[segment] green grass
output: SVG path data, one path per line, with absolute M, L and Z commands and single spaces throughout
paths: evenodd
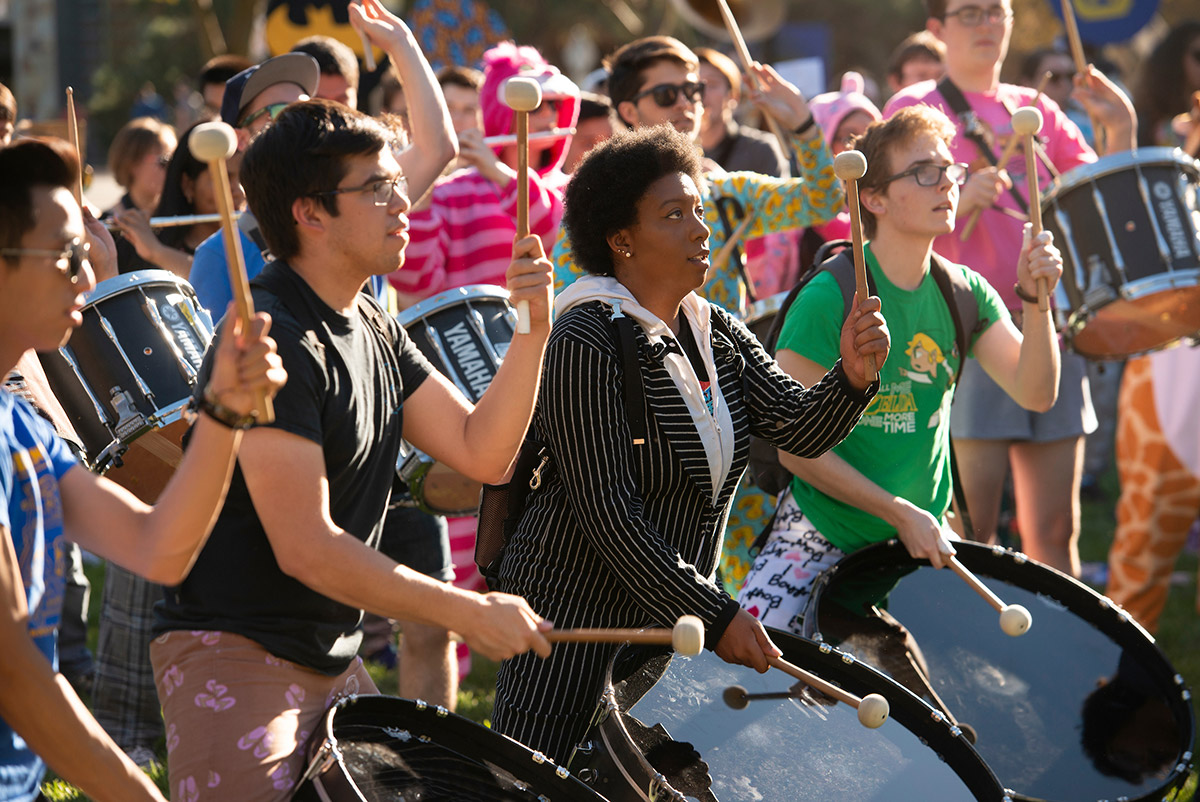
M 1191 688 L 1200 688 L 1200 632 L 1195 605 L 1198 558 L 1196 554 L 1184 553 L 1176 570 L 1185 572 L 1189 578 L 1186 584 L 1173 586 L 1160 625 L 1156 642 Z M 1102 477 L 1101 486 L 1107 496 L 1107 501 L 1084 501 L 1080 545 L 1081 558 L 1086 562 L 1104 562 L 1113 538 L 1115 524 L 1113 509 L 1118 492 L 1115 470 Z M 460 683 L 457 713 L 489 727 L 493 707 L 497 664 L 476 655 L 472 657 L 472 670 Z M 104 566 L 86 566 L 86 571 L 92 584 L 92 602 L 89 617 L 89 646 L 95 650 L 98 627 L 97 621 L 104 580 Z M 71 802 L 89 799 L 69 784 L 51 775 L 43 786 L 43 792 L 50 802 Z M 397 690 L 397 673 L 369 664 L 368 669 L 380 692 L 395 695 Z M 163 762 L 149 771 L 164 794 L 168 794 L 165 764 L 165 745 L 160 743 L 157 751 Z M 1194 772 L 1187 784 L 1170 802 L 1191 802 L 1196 798 L 1199 779 Z M 1193 696 L 1193 707 L 1200 721 L 1200 706 Z

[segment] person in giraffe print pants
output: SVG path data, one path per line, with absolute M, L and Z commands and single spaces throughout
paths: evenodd
M 1174 349 L 1128 360 L 1120 392 L 1116 452 L 1121 493 L 1116 509 L 1118 526 L 1109 556 L 1108 596 L 1127 610 L 1148 631 L 1155 632 L 1167 598 L 1171 573 L 1200 510 L 1200 420 L 1192 402 L 1200 391 L 1200 347 L 1193 346 Z

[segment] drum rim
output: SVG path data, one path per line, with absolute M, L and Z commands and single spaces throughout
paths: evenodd
M 478 299 L 500 299 L 509 304 L 510 295 L 506 289 L 497 285 L 485 284 L 471 284 L 443 291 L 422 300 L 397 314 L 396 319 L 399 324 L 406 328 L 413 323 L 431 314 L 455 303 Z
M 991 768 L 965 737 L 945 716 L 900 684 L 874 667 L 831 645 L 766 626 L 771 638 L 784 653 L 784 659 L 796 662 L 846 690 L 859 696 L 879 692 L 889 701 L 889 717 L 933 751 L 980 802 L 1011 802 L 1011 798 Z M 605 690 L 597 710 L 607 709 L 605 719 L 592 726 L 581 743 L 594 740 L 599 732 L 602 738 L 605 721 L 612 719 L 623 742 L 624 751 L 632 752 L 640 769 L 651 779 L 658 774 L 636 747 L 624 721 L 626 714 L 617 704 L 611 670 L 618 656 L 615 652 L 606 666 Z M 620 765 L 620 773 L 628 775 L 628 767 Z M 804 651 L 802 663 L 795 657 Z
M 160 269 L 147 269 L 118 275 L 100 282 L 89 292 L 85 296 L 84 310 L 100 300 L 143 285 L 158 285 L 169 284 L 187 288 L 194 297 L 194 288 L 184 279 L 169 271 Z
M 1170 708 L 1186 732 L 1186 743 L 1176 759 L 1176 764 L 1166 779 L 1155 789 L 1136 797 L 1128 797 L 1130 802 L 1160 799 L 1162 794 L 1187 779 L 1194 762 L 1196 727 L 1189 687 L 1149 633 L 1121 607 L 1075 578 L 1011 549 L 958 540 L 955 547 L 959 561 L 978 576 L 1010 582 L 1005 569 L 1020 565 L 1034 581 L 1027 583 L 1012 583 L 1023 590 L 1050 598 L 1097 629 L 1121 648 L 1154 658 L 1153 676 L 1169 687 L 1173 685 L 1178 691 L 1168 696 Z M 857 549 L 827 570 L 817 579 L 804 616 L 805 637 L 819 638 L 816 621 L 820 611 L 820 599 L 834 576 L 861 563 L 874 564 L 929 566 L 929 560 L 913 558 L 897 537 Z M 1170 673 L 1159 670 L 1165 667 Z
M 339 714 L 355 707 L 367 712 L 405 712 L 409 717 L 400 725 L 410 729 L 432 717 L 441 721 L 437 725 L 449 734 L 466 733 L 477 736 L 471 743 L 451 748 L 470 758 L 479 754 L 478 748 L 483 741 L 504 746 L 505 753 L 493 749 L 488 758 L 502 757 L 528 760 L 529 775 L 513 776 L 519 781 L 528 783 L 537 793 L 560 792 L 574 796 L 546 797 L 557 799 L 592 799 L 603 802 L 602 798 L 564 767 L 508 736 L 435 704 L 381 694 L 353 694 L 340 697 L 323 712 L 321 726 L 313 733 L 305 750 L 308 760 L 302 778 L 315 780 L 331 767 L 318 768 L 318 763 L 324 762 L 322 751 L 326 744 L 331 745 L 333 758 L 348 779 L 335 728 Z M 499 766 L 512 773 L 512 765 L 493 760 Z M 548 789 L 543 787 L 544 782 L 555 786 Z
M 1059 196 L 1079 187 L 1088 181 L 1097 179 L 1123 171 L 1135 165 L 1167 164 L 1172 163 L 1185 170 L 1189 169 L 1200 180 L 1200 159 L 1194 159 L 1188 156 L 1179 148 L 1165 147 L 1142 147 L 1134 151 L 1124 151 L 1100 157 L 1094 162 L 1079 165 L 1055 178 L 1043 194 L 1042 205 L 1043 211 L 1057 200 Z

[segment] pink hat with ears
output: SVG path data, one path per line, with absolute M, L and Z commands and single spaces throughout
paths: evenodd
M 881 120 L 882 116 L 878 108 L 863 92 L 865 84 L 863 77 L 858 72 L 848 71 L 842 75 L 840 91 L 824 93 L 811 98 L 808 103 L 811 112 L 824 133 L 827 144 L 832 148 L 837 128 L 848 115 L 856 111 L 865 111 L 875 121 Z
M 560 101 L 555 127 L 574 128 L 579 112 L 579 88 L 555 67 L 549 64 L 536 49 L 530 46 L 518 46 L 511 42 L 504 42 L 485 51 L 483 58 L 484 80 L 480 92 L 480 106 L 485 137 L 513 133 L 514 113 L 503 101 L 503 85 L 508 78 L 518 75 L 534 78 L 541 86 L 543 97 Z M 552 156 L 551 163 L 543 172 L 560 167 L 571 142 L 568 138 L 557 141 L 551 148 Z

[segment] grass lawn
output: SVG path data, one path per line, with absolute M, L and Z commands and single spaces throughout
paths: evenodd
M 1176 570 L 1186 575 L 1186 579 L 1172 588 L 1157 639 L 1158 644 L 1191 688 L 1200 688 L 1200 633 L 1195 606 L 1198 555 L 1190 551 L 1182 556 Z M 1102 478 L 1101 486 L 1109 501 L 1084 500 L 1080 547 L 1081 557 L 1085 563 L 1103 563 L 1113 537 L 1114 524 L 1113 509 L 1118 492 L 1115 470 Z M 461 681 L 457 713 L 483 724 L 489 724 L 493 704 L 496 663 L 474 656 L 471 673 Z M 104 577 L 104 566 L 88 566 L 87 572 L 92 584 L 92 607 L 90 615 L 89 644 L 94 650 L 97 632 L 97 618 Z M 51 802 L 88 799 L 68 784 L 52 776 L 43 786 L 43 792 Z M 369 666 L 372 677 L 383 693 L 396 694 L 398 676 L 377 666 Z M 1187 786 L 1173 798 L 1173 802 L 1189 802 L 1196 798 L 1198 779 L 1194 773 Z M 156 766 L 152 773 L 163 792 L 168 794 L 165 769 Z M 158 751 L 165 761 L 165 746 L 160 743 Z M 1195 697 L 1192 706 L 1200 713 Z

